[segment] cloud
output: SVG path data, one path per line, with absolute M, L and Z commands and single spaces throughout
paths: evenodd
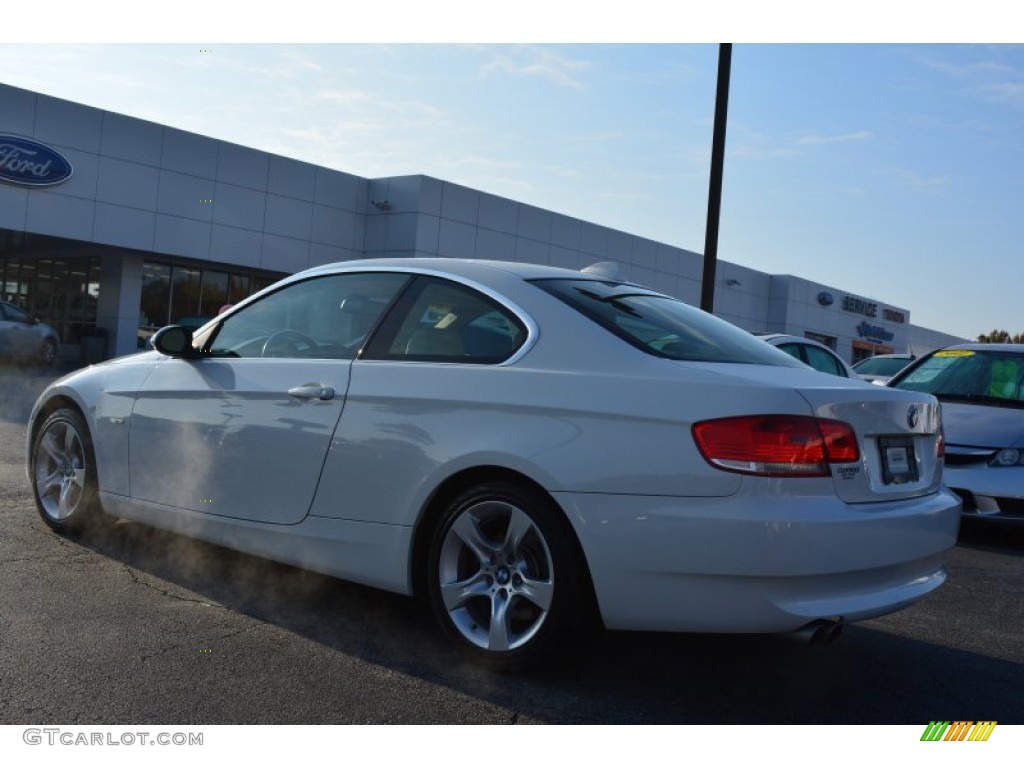
M 1024 107 L 1024 81 L 1018 81 L 1016 82 L 1006 82 L 989 84 L 981 87 L 980 91 L 984 97 L 991 101 L 1008 104 L 1017 107 Z
M 480 76 L 486 77 L 496 74 L 506 74 L 518 77 L 537 77 L 546 79 L 557 85 L 577 89 L 584 89 L 579 76 L 591 67 L 590 62 L 574 59 L 550 49 L 531 46 L 516 48 L 510 53 L 500 53 L 493 49 L 485 49 L 490 56 L 490 60 L 479 68 Z
M 802 137 L 795 142 L 798 146 L 804 146 L 862 141 L 872 138 L 872 134 L 868 131 L 861 130 L 856 132 L 829 136 L 811 135 Z
M 923 176 L 914 171 L 906 169 L 889 169 L 886 173 L 900 186 L 921 189 L 940 189 L 950 186 L 952 183 L 951 179 L 945 176 Z

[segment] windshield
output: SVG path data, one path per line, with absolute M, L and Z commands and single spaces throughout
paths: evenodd
M 884 376 L 893 376 L 909 364 L 912 360 L 908 358 L 873 357 L 862 361 L 855 365 L 854 369 L 858 374 Z
M 676 360 L 757 364 L 803 368 L 802 363 L 737 327 L 680 301 L 637 286 L 613 282 L 565 279 L 546 279 L 533 281 L 535 285 L 560 299 L 628 343 L 650 354 Z
M 901 389 L 930 393 L 941 399 L 952 400 L 979 401 L 991 404 L 1021 407 L 1024 403 L 1024 392 L 1022 386 L 1024 375 L 1024 353 L 1004 351 L 983 351 L 950 349 L 937 351 L 892 385 Z

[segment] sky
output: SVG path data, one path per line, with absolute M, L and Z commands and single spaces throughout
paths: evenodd
M 704 246 L 718 47 L 713 41 L 651 42 L 627 28 L 622 42 L 474 42 L 488 26 L 466 30 L 461 39 L 388 42 L 384 31 L 372 42 L 307 43 L 300 32 L 259 44 L 211 40 L 156 42 L 129 29 L 92 43 L 88 32 L 61 43 L 0 43 L 0 82 L 127 114 L 367 177 L 422 173 L 702 253 Z M 910 310 L 913 323 L 969 338 L 996 328 L 1024 332 L 1019 300 L 1024 231 L 1024 46 L 996 44 L 750 42 L 733 46 L 719 248 L 719 258 L 773 274 L 793 274 Z M 219 39 L 245 39 L 244 33 L 226 24 Z

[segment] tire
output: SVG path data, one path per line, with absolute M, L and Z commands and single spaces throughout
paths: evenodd
M 580 587 L 579 564 L 568 523 L 549 498 L 529 488 L 505 482 L 480 484 L 455 498 L 440 519 L 432 539 L 428 560 L 428 586 L 432 611 L 444 631 L 475 661 L 496 670 L 512 670 L 531 665 L 560 648 L 575 624 Z
M 57 350 L 56 342 L 51 338 L 47 338 L 43 342 L 40 348 L 38 359 L 39 363 L 44 366 L 50 366 L 56 358 Z
M 94 454 L 87 427 L 78 412 L 68 408 L 62 408 L 51 414 L 42 425 L 33 442 L 30 467 L 33 493 L 37 508 L 44 522 L 51 528 L 58 531 L 79 531 L 96 518 L 99 508 Z

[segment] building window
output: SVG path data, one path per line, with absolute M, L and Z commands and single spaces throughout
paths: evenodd
M 200 278 L 200 270 L 181 266 L 172 266 L 172 273 L 170 307 L 170 323 L 175 324 L 185 319 L 193 323 L 199 312 Z
M 221 269 L 205 269 L 198 266 L 145 261 L 143 265 L 138 342 L 140 349 L 156 331 L 169 324 L 181 324 L 194 330 L 219 313 L 222 307 L 242 301 L 256 291 L 281 279 L 284 274 L 249 271 L 231 272 Z
M 851 364 L 855 365 L 863 360 L 879 354 L 893 354 L 894 348 L 890 346 L 875 344 L 858 340 L 852 340 L 852 353 Z

